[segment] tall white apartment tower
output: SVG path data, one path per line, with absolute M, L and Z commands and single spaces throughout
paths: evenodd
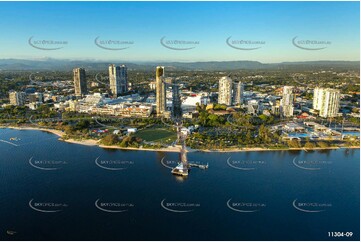
M 283 95 L 281 100 L 280 107 L 281 114 L 285 117 L 289 117 L 293 116 L 293 109 L 294 111 L 293 102 L 294 98 L 292 90 L 293 90 L 293 87 L 291 86 L 284 86 L 283 89 Z
M 220 104 L 224 104 L 229 106 L 232 105 L 232 80 L 230 77 L 226 76 L 224 77 L 223 77 L 219 80 L 219 84 L 218 103 Z
M 315 88 L 314 91 L 313 105 L 313 109 L 318 110 L 319 110 L 319 116 L 326 118 L 331 117 L 336 117 L 339 111 L 340 93 L 340 91 L 336 89 L 326 88 Z
M 118 66 L 114 66 L 116 65 L 112 64 L 110 65 L 109 66 L 109 77 L 110 87 L 112 95 L 117 97 L 122 94 L 127 92 L 128 90 L 128 84 L 127 67 L 124 65 Z

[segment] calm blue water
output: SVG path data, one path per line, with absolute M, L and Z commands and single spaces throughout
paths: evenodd
M 310 137 L 310 134 L 306 133 L 290 133 L 289 132 L 288 137 L 300 137 L 301 138 Z
M 360 137 L 360 132 L 354 131 L 345 131 L 344 130 L 343 135 L 347 135 Z
M 192 169 L 188 179 L 181 179 L 172 175 L 166 166 L 175 166 L 178 156 L 174 153 L 108 150 L 58 141 L 55 135 L 39 131 L 25 131 L 0 129 L 0 139 L 7 141 L 12 137 L 19 137 L 20 141 L 10 141 L 19 146 L 0 142 L 1 159 L 0 163 L 1 181 L 0 212 L 0 240 L 334 240 L 359 240 L 359 189 L 360 153 L 358 149 L 310 152 L 300 151 L 293 152 L 285 151 L 226 153 L 205 153 L 201 152 L 189 153 L 188 158 L 195 163 L 209 163 L 209 170 Z M 328 232 L 353 232 L 353 237 L 329 238 Z M 15 235 L 7 235 L 6 230 L 17 231 Z

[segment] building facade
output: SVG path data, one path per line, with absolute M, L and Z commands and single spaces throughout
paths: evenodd
M 262 106 L 261 103 L 257 100 L 249 100 L 247 104 L 247 113 L 253 115 L 257 115 L 261 113 L 263 109 L 262 110 Z
M 233 97 L 232 99 L 233 105 L 239 105 L 243 104 L 243 98 L 244 86 L 242 82 L 234 82 L 233 85 Z
M 24 92 L 16 92 L 14 91 L 9 93 L 10 104 L 12 105 L 19 106 L 24 106 L 26 101 L 26 93 Z
M 42 103 L 44 102 L 44 97 L 43 93 L 41 93 L 35 92 L 37 93 L 30 94 L 28 95 L 29 103 L 39 102 Z
M 180 89 L 179 85 L 172 85 L 172 108 L 171 113 L 173 118 L 181 118 L 182 116 L 182 106 L 181 108 L 182 101 L 181 103 Z
M 219 81 L 219 85 L 218 100 L 218 104 L 224 104 L 228 106 L 232 105 L 232 80 L 230 77 L 226 76 L 227 77 L 222 77 Z
M 156 111 L 157 115 L 163 115 L 166 110 L 166 90 L 165 77 L 164 68 L 163 66 L 160 66 L 156 67 Z
M 318 110 L 319 112 L 319 116 L 326 118 L 331 117 L 335 117 L 338 115 L 340 102 L 340 91 L 336 89 L 326 88 L 315 88 L 314 91 L 313 105 L 313 109 Z
M 271 108 L 271 113 L 276 116 L 280 116 L 280 102 L 279 100 L 275 100 L 272 105 Z
M 109 83 L 111 92 L 114 97 L 117 97 L 127 92 L 128 90 L 128 83 L 127 68 L 125 65 L 117 66 L 113 64 L 112 64 L 110 65 L 109 66 Z
M 294 97 L 293 92 L 293 87 L 291 86 L 285 86 L 283 87 L 283 91 L 282 98 L 280 104 L 280 111 L 282 116 L 285 117 L 292 117 L 294 109 L 293 104 Z
M 78 96 L 82 96 L 86 94 L 87 94 L 87 89 L 86 74 L 85 69 L 81 68 L 75 68 L 74 70 L 73 68 L 74 81 L 75 95 Z

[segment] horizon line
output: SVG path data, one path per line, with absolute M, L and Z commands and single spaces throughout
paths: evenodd
M 263 64 L 279 64 L 284 63 L 307 62 L 360 62 L 360 60 L 332 60 L 328 59 L 314 60 L 294 60 L 274 62 L 264 62 L 256 60 L 238 59 L 240 60 L 192 60 L 188 61 L 176 60 L 143 60 L 145 61 L 137 60 L 119 60 L 111 59 L 105 60 L 93 59 L 71 58 L 60 58 L 45 57 L 41 58 L 0 58 L 0 61 L 12 60 L 25 61 L 37 61 L 41 62 L 42 61 L 44 62 L 52 60 L 57 61 L 73 61 L 102 62 L 106 62 L 110 63 L 114 62 L 125 63 L 154 63 L 161 62 L 186 63 L 209 62 L 237 62 L 241 61 L 248 62 L 257 62 Z

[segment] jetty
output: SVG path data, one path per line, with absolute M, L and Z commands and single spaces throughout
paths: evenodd
M 201 169 L 208 169 L 208 162 L 207 165 L 206 165 L 191 163 L 188 162 L 187 155 L 187 150 L 185 142 L 187 135 L 187 134 L 181 132 L 182 125 L 179 123 L 177 123 L 177 140 L 181 142 L 181 147 L 179 157 L 180 157 L 180 161 L 176 167 L 172 169 L 171 173 L 175 175 L 182 176 L 188 176 L 191 167 L 197 167 Z

